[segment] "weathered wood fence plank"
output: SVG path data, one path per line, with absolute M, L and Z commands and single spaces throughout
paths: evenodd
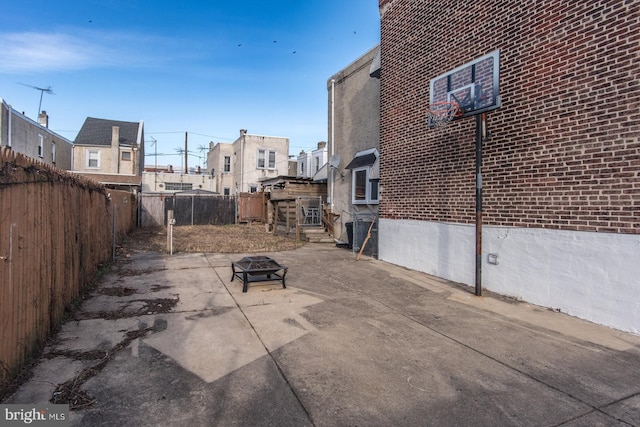
M 108 190 L 97 183 L 43 164 L 3 148 L 0 152 L 0 388 L 4 385 L 61 320 L 65 309 L 79 296 L 80 292 L 95 276 L 97 270 L 111 259 L 113 239 L 113 211 L 116 206 L 116 236 L 121 238 L 136 225 L 136 198 L 128 192 Z

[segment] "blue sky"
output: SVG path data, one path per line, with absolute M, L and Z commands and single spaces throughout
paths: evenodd
M 152 138 L 157 141 L 158 164 L 181 165 L 175 149 L 184 146 L 185 131 L 189 133 L 190 165 L 199 164 L 198 148 L 212 142 L 232 142 L 246 128 L 250 134 L 290 137 L 290 154 L 314 148 L 318 141 L 327 141 L 327 80 L 377 44 L 380 38 L 378 0 L 371 0 L 221 1 L 134 1 L 128 0 L 40 1 L 4 2 L 0 16 L 0 98 L 35 121 L 41 92 L 25 85 L 53 89 L 54 95 L 44 94 L 41 107 L 49 116 L 49 128 L 72 141 L 87 117 L 129 121 L 145 120 L 146 165 L 154 165 Z

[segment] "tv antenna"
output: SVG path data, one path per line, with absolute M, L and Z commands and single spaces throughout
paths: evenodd
M 178 147 L 174 149 L 178 154 L 181 158 L 181 173 L 185 173 L 184 168 L 184 158 L 186 157 L 185 154 L 186 150 L 180 147 Z
M 44 93 L 50 94 L 51 95 L 55 95 L 50 85 L 46 88 L 39 87 L 26 84 L 18 82 L 18 84 L 35 89 L 41 92 L 37 116 L 41 113 L 41 109 L 42 101 Z
M 204 152 L 208 150 L 208 147 L 205 145 L 199 145 L 198 150 L 200 152 L 200 156 L 198 156 L 199 160 L 202 162 L 203 158 L 204 159 L 203 166 L 206 166 L 207 162 L 207 159 L 205 155 L 204 157 Z

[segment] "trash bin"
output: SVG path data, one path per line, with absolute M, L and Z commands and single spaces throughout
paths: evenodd
M 347 230 L 349 249 L 353 249 L 355 246 L 355 250 L 359 251 L 368 233 L 372 221 L 357 221 L 355 224 L 355 231 L 354 228 L 354 222 L 349 222 L 345 223 L 346 229 Z M 363 253 L 370 256 L 377 252 L 376 248 L 377 246 L 377 241 L 376 243 L 373 235 L 372 238 L 367 244 Z
M 345 225 L 346 227 L 348 239 L 348 248 L 351 249 L 353 248 L 353 222 L 347 222 Z

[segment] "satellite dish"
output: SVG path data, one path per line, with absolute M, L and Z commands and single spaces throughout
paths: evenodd
M 339 165 L 341 160 L 340 156 L 337 154 L 333 154 L 335 155 L 332 155 L 329 161 L 329 163 L 330 167 L 334 168 L 338 168 Z

